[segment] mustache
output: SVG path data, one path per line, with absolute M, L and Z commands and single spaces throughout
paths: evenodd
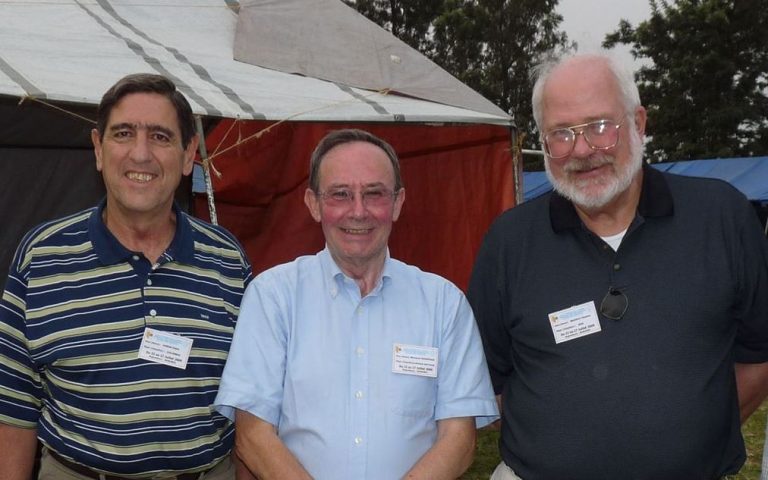
M 600 153 L 596 153 L 586 158 L 580 159 L 573 159 L 564 165 L 563 170 L 567 173 L 571 173 L 590 170 L 606 165 L 614 163 L 614 157 Z

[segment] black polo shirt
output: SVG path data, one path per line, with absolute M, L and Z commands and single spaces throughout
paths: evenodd
M 745 459 L 733 366 L 734 362 L 755 363 L 768 361 L 768 247 L 749 203 L 738 191 L 723 181 L 677 176 L 645 168 L 639 209 L 617 252 L 585 228 L 571 203 L 555 192 L 505 212 L 492 224 L 477 258 L 467 294 L 481 330 L 495 392 L 503 394 L 501 453 L 504 460 L 523 480 L 710 479 L 738 471 Z M 619 321 L 598 314 L 600 331 L 556 344 L 548 314 L 593 301 L 596 309 L 611 286 L 619 289 L 628 297 L 628 309 Z

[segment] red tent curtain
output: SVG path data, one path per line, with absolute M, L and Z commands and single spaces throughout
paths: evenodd
M 514 203 L 513 171 L 508 127 L 481 125 L 350 124 L 289 122 L 274 126 L 273 122 L 225 120 L 208 135 L 206 145 L 219 176 L 212 174 L 219 223 L 231 231 L 245 247 L 256 273 L 304 254 L 313 254 L 324 247 L 321 227 L 312 220 L 303 202 L 304 191 L 307 187 L 309 158 L 314 147 L 327 132 L 341 128 L 362 128 L 388 141 L 398 153 L 407 196 L 402 215 L 394 227 L 390 242 L 390 250 L 393 257 L 448 278 L 464 290 L 467 284 L 475 256 L 485 232 L 494 218 Z M 200 194 L 195 197 L 195 215 L 209 219 L 206 195 Z M 264 133 L 233 148 L 229 147 L 260 132 Z

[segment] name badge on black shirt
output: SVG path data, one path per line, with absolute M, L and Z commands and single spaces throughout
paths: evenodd
M 552 313 L 548 315 L 550 323 L 554 336 L 556 344 L 568 341 L 595 333 L 600 332 L 601 328 L 594 301 L 591 301 L 583 304 L 574 306 Z

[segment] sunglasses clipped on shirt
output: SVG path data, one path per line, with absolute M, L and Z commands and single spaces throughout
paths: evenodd
M 618 320 L 622 319 L 628 308 L 629 304 L 628 296 L 620 290 L 611 286 L 606 294 L 603 298 L 600 305 L 600 313 L 607 318 L 613 320 Z

